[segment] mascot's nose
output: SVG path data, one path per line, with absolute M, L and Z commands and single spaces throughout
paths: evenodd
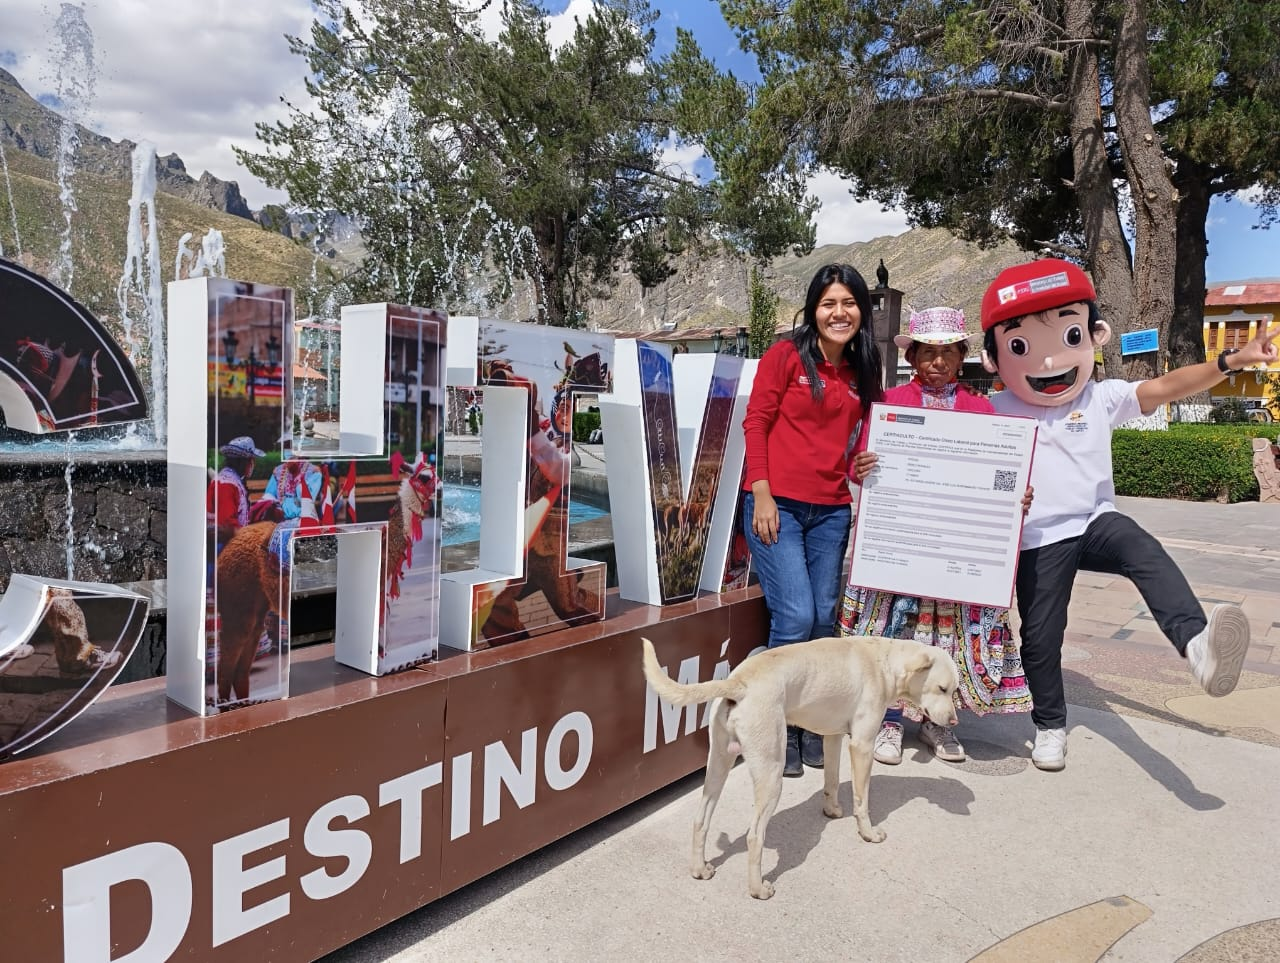
M 1054 360 L 1052 356 L 1046 356 L 1043 363 L 1042 367 L 1046 370 L 1050 370 L 1054 367 L 1053 362 Z

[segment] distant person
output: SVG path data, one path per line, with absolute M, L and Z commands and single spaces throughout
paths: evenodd
M 267 481 L 262 498 L 251 507 L 251 516 L 254 521 L 269 520 L 279 522 L 298 520 L 307 513 L 314 517 L 324 496 L 324 475 L 319 467 L 302 458 L 290 458 L 276 467 Z
M 851 495 L 846 475 L 851 440 L 868 404 L 882 397 L 882 362 L 873 334 L 871 301 L 865 279 L 851 266 L 833 263 L 818 270 L 808 287 L 800 326 L 765 352 L 757 369 L 744 422 L 746 462 L 742 516 L 754 563 L 770 614 L 769 647 L 832 636 L 851 519 Z M 801 776 L 804 764 L 817 768 L 824 764 L 822 736 L 788 726 L 784 776 Z
M 1031 699 L 1009 623 L 1008 609 L 872 590 L 850 583 L 846 588 L 840 616 L 840 634 L 855 636 L 872 635 L 912 639 L 943 649 L 953 657 L 959 673 L 958 703 L 977 714 L 1030 712 Z M 893 339 L 914 371 L 912 381 L 884 392 L 884 403 L 902 406 L 993 413 L 992 403 L 958 383 L 968 344 L 963 312 L 946 306 L 910 313 L 908 332 Z M 906 706 L 907 715 L 921 723 L 920 739 L 939 760 L 963 763 L 967 754 L 952 729 L 923 718 L 915 707 Z M 902 761 L 904 706 L 889 707 L 875 743 L 874 758 L 882 764 L 895 765 Z M 865 449 L 864 435 L 850 466 L 852 476 L 860 485 L 876 467 L 877 455 Z M 922 510 L 920 524 L 944 525 Z

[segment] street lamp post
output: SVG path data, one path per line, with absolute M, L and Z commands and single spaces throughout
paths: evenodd
M 221 340 L 224 348 L 224 358 L 226 366 L 230 369 L 234 366 L 235 362 L 236 351 L 239 341 L 233 330 L 228 329 L 224 334 Z M 221 381 L 218 382 L 219 396 L 221 398 Z
M 714 332 L 711 341 L 712 353 L 726 353 L 733 356 L 746 357 L 749 349 L 749 341 L 748 330 L 746 326 L 739 326 L 732 343 L 726 344 L 723 332 L 718 329 Z

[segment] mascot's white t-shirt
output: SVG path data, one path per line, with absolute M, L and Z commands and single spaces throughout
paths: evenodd
M 1005 389 L 990 398 L 997 413 L 1035 418 L 1039 425 L 1030 481 L 1034 487 L 1033 503 L 1023 525 L 1021 549 L 1037 548 L 1081 535 L 1092 520 L 1104 512 L 1115 510 L 1110 434 L 1115 426 L 1142 415 L 1136 393 L 1138 383 L 1114 379 L 1088 383 L 1080 395 L 1067 405 L 1049 407 L 1027 404 Z

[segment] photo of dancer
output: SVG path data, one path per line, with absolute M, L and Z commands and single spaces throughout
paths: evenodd
M 146 419 L 148 412 L 139 376 L 115 340 L 88 310 L 47 280 L 8 261 L 0 260 L 0 404 L 4 409 L 8 426 L 37 434 Z

